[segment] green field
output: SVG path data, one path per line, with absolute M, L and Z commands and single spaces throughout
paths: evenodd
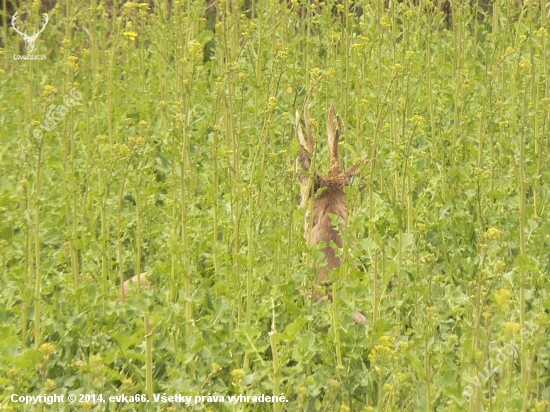
M 20 5 L 16 27 L 29 35 L 43 27 L 35 42 L 32 60 L 24 60 L 30 48 L 13 29 L 8 11 L 3 17 L 0 77 L 0 410 L 13 411 L 486 411 L 548 411 L 550 407 L 550 343 L 548 337 L 550 305 L 550 102 L 549 5 L 544 1 L 495 0 L 489 8 L 453 0 L 450 14 L 428 0 L 413 2 L 329 1 L 157 1 L 153 4 L 63 0 L 49 12 L 46 27 L 37 1 Z M 343 232 L 342 266 L 330 272 L 334 302 L 315 301 L 307 294 L 325 260 L 319 248 L 306 246 L 300 197 L 296 112 L 309 105 L 317 143 L 316 168 L 327 170 L 326 118 L 332 100 L 344 123 L 339 150 L 347 167 L 366 154 L 371 160 L 347 190 L 350 218 Z M 64 403 L 25 405 L 18 396 L 64 395 Z M 122 295 L 122 282 L 145 271 L 146 275 Z M 355 326 L 353 311 L 362 311 L 370 323 Z M 261 395 L 284 397 L 285 402 L 253 402 Z M 189 404 L 175 399 L 154 401 L 159 396 L 191 396 Z M 113 397 L 145 394 L 150 403 Z

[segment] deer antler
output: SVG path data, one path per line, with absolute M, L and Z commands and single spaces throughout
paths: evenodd
M 304 112 L 305 122 L 306 125 L 307 141 L 306 140 L 303 133 L 300 120 L 301 116 L 298 110 L 296 112 L 296 125 L 299 143 L 300 143 L 300 152 L 299 156 L 302 167 L 305 171 L 309 171 L 311 164 L 311 158 L 315 151 L 315 143 L 312 129 L 310 119 L 308 106 L 310 101 L 306 101 Z
M 343 166 L 342 160 L 339 156 L 338 147 L 339 140 L 342 127 L 342 121 L 340 116 L 336 115 L 338 124 L 335 135 L 334 130 L 334 124 L 335 106 L 332 100 L 327 121 L 327 132 L 329 149 L 330 157 L 330 164 L 329 175 L 336 175 L 340 174 Z
M 301 124 L 301 119 L 300 112 L 296 110 L 296 124 L 297 134 L 300 146 L 299 155 L 300 164 L 303 171 L 300 174 L 300 180 L 302 183 L 302 202 L 300 207 L 304 207 L 309 196 L 309 193 L 316 190 L 323 185 L 323 178 L 317 171 L 310 177 L 312 160 L 315 150 L 315 143 L 308 108 L 309 101 L 306 101 L 306 106 L 304 110 L 304 115 L 306 124 L 307 142 L 304 136 Z M 313 176 L 313 180 L 309 179 Z
M 47 25 L 49 21 L 49 16 L 46 14 L 44 14 L 45 20 L 44 24 L 41 29 L 37 32 L 34 33 L 32 37 L 31 35 L 32 38 L 36 39 L 40 33 L 44 30 Z
M 27 32 L 23 33 L 17 29 L 16 24 L 18 16 L 18 11 L 16 11 L 14 15 L 12 17 L 12 27 L 13 27 L 15 32 L 16 32 L 25 38 L 27 37 L 26 33 Z

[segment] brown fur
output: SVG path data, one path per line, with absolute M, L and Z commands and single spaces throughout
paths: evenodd
M 331 184 L 326 186 L 325 191 L 314 200 L 313 209 L 313 226 L 309 227 L 311 222 L 308 215 L 304 222 L 304 230 L 309 244 L 313 246 L 324 242 L 325 246 L 322 250 L 327 259 L 327 266 L 320 272 L 317 282 L 319 284 L 324 281 L 329 270 L 340 266 L 341 262 L 331 245 L 331 241 L 339 247 L 342 247 L 342 240 L 339 228 L 333 226 L 331 215 L 335 215 L 343 222 L 347 222 L 347 203 L 343 189 L 339 184 L 335 185 Z
M 137 275 L 127 280 L 123 283 L 121 288 L 118 292 L 117 296 L 117 300 L 121 301 L 129 299 L 132 285 L 140 283 L 139 284 L 143 290 L 149 289 L 151 286 L 151 282 L 147 278 L 147 272 L 144 272 L 139 275 Z M 137 285 L 135 286 L 137 289 Z

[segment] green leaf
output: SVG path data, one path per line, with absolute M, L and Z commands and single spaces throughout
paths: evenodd
M 204 46 L 214 38 L 214 34 L 212 31 L 208 30 L 205 30 L 199 34 L 197 38 L 197 41 Z
M 504 196 L 504 195 L 501 191 L 494 189 L 496 190 L 489 191 L 487 194 L 487 196 L 496 200 L 499 200 L 503 198 Z
M 538 261 L 529 255 L 523 254 L 518 254 L 515 259 L 514 262 L 514 267 L 530 271 L 534 271 L 538 270 Z
M 124 352 L 131 346 L 137 344 L 142 341 L 135 335 L 131 336 L 130 336 L 119 334 L 114 332 L 111 336 Z
M 416 373 L 421 380 L 425 380 L 426 378 L 424 366 L 420 360 L 419 359 L 419 358 L 412 354 L 408 353 L 407 352 L 406 357 L 410 362 L 410 364 L 416 372 Z
M 286 326 L 285 330 L 285 334 L 289 335 L 292 338 L 302 329 L 304 325 L 306 325 L 308 321 L 305 317 L 299 317 L 296 319 L 291 323 Z
M 41 362 L 43 358 L 42 354 L 39 350 L 35 349 L 27 349 L 23 354 L 17 357 L 13 358 L 13 362 L 14 366 L 17 366 L 26 369 L 30 369 L 35 368 L 36 365 Z

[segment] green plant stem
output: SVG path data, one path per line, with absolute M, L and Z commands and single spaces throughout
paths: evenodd
M 42 275 L 40 241 L 40 215 L 41 197 L 42 179 L 43 169 L 42 164 L 44 153 L 44 138 L 42 138 L 39 144 L 39 148 L 37 165 L 36 180 L 35 207 L 34 213 L 35 215 L 34 227 L 35 261 L 35 287 L 34 306 L 35 336 L 35 346 L 38 350 L 41 344 L 41 289 Z
M 145 330 L 146 361 L 146 392 L 149 399 L 152 399 L 153 391 L 153 358 L 152 353 L 153 349 L 152 340 L 153 330 L 153 326 L 150 321 L 149 312 L 145 312 L 144 318 Z
M 275 320 L 275 307 L 273 297 L 272 299 L 272 324 L 271 331 L 269 334 L 271 350 L 272 350 L 273 364 L 273 395 L 277 397 L 281 396 L 280 388 L 281 370 L 281 366 L 279 362 L 279 358 L 276 338 L 277 334 Z M 273 412 L 281 412 L 281 403 L 277 402 L 273 402 Z

